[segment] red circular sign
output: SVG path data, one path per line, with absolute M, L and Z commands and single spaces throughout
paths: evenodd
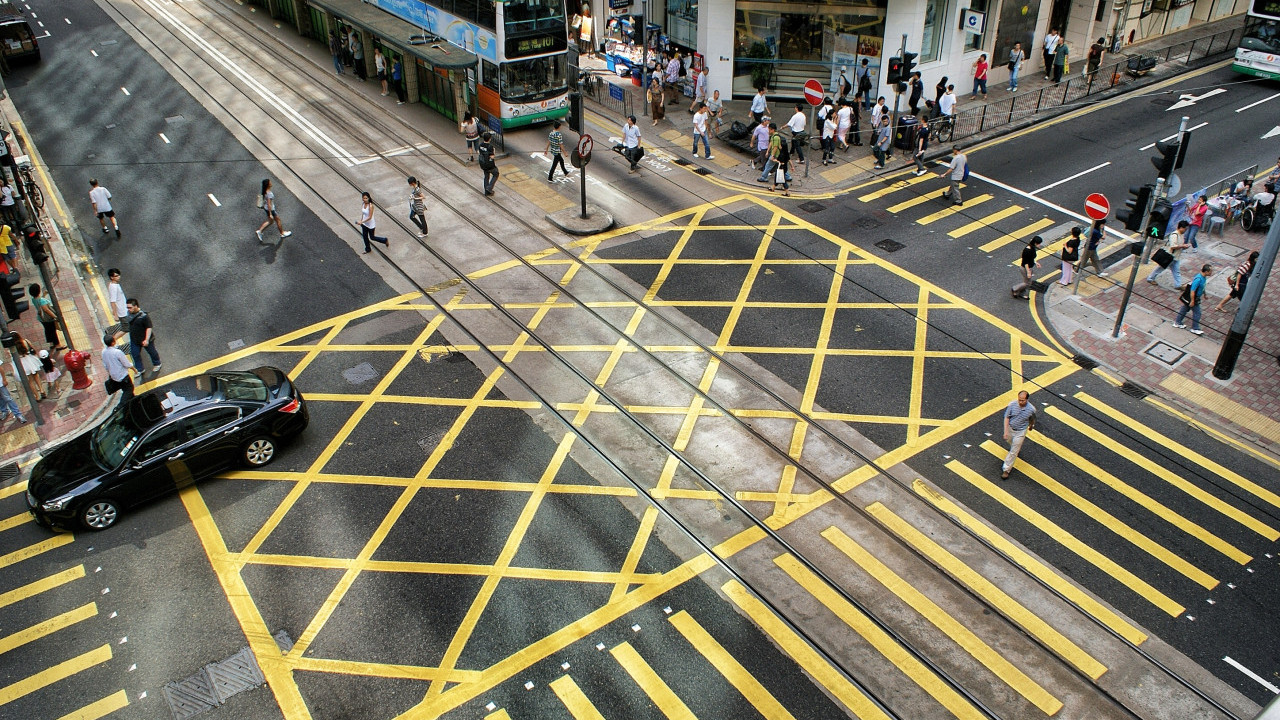
M 1110 212 L 1110 207 L 1109 202 L 1102 194 L 1094 193 L 1087 196 L 1084 207 L 1086 213 L 1092 220 L 1101 220 L 1106 219 Z
M 810 105 L 817 106 L 822 104 L 824 93 L 823 87 L 819 81 L 815 79 L 810 79 L 805 82 L 804 91 L 805 98 Z
M 580 155 L 586 156 L 590 156 L 593 146 L 593 138 L 588 134 L 584 134 L 579 138 L 578 148 L 577 148 Z

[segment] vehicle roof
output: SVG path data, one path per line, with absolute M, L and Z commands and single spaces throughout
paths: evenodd
M 265 384 L 262 378 L 253 371 L 219 371 L 178 379 L 164 386 L 133 397 L 126 408 L 128 420 L 138 431 L 146 430 L 166 419 L 184 416 L 197 409 L 214 405 L 222 401 L 242 401 L 261 402 L 255 398 L 243 397 L 226 397 L 215 381 L 221 378 L 232 376 L 243 378 L 253 378 Z

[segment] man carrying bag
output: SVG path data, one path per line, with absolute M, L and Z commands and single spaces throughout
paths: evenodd
M 1180 273 L 1180 259 L 1181 253 L 1192 245 L 1183 241 L 1184 235 L 1189 224 L 1187 220 L 1183 220 L 1178 223 L 1176 231 L 1167 235 L 1164 239 L 1164 245 L 1154 252 L 1151 258 L 1158 266 L 1146 278 L 1147 284 L 1158 285 L 1156 278 L 1167 268 L 1171 271 L 1175 287 L 1182 287 L 1183 283 Z

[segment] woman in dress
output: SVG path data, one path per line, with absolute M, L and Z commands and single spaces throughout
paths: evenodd
M 43 400 L 46 396 L 43 385 L 43 366 L 38 356 L 37 349 L 20 335 L 14 332 L 15 340 L 15 348 L 19 355 L 19 361 L 23 375 L 34 396 Z
M 847 151 L 848 147 L 847 136 L 852 124 L 853 111 L 848 100 L 841 104 L 840 108 L 837 112 L 837 123 L 836 138 L 842 149 Z
M 664 94 L 661 82 L 657 76 L 653 76 L 646 94 L 650 107 L 652 122 L 652 126 L 657 126 L 658 122 L 665 117 L 665 109 Z

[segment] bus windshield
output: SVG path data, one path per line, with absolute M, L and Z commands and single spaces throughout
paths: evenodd
M 526 60 L 502 63 L 501 68 L 501 98 L 509 102 L 534 102 L 561 94 L 567 90 L 566 71 L 566 54 L 559 54 Z
M 1250 18 L 1243 37 L 1239 45 L 1240 49 L 1257 51 L 1274 54 L 1280 53 L 1280 21 L 1257 18 Z
M 517 35 L 535 33 L 555 33 L 564 34 L 566 30 L 564 0 L 507 0 L 503 5 L 505 30 L 508 35 Z

